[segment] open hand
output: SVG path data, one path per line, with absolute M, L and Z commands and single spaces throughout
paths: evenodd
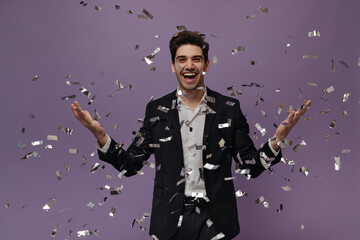
M 100 143 L 102 142 L 101 140 L 106 134 L 104 128 L 100 125 L 98 121 L 92 119 L 92 118 L 89 112 L 85 110 L 82 110 L 81 107 L 77 101 L 73 101 L 75 102 L 72 105 L 71 103 L 71 108 L 75 117 L 88 129 L 93 133 Z
M 276 142 L 279 141 L 284 141 L 284 140 L 287 136 L 293 127 L 297 124 L 300 119 L 305 113 L 310 106 L 312 101 L 307 99 L 298 111 L 293 110 L 292 106 L 289 107 L 287 119 L 282 122 L 278 127 L 276 131 L 275 136 L 273 136 L 277 138 Z

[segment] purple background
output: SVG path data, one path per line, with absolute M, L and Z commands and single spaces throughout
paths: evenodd
M 65 96 L 76 94 L 76 100 L 93 114 L 95 108 L 102 117 L 100 121 L 111 136 L 128 146 L 132 137 L 131 132 L 140 128 L 137 119 L 143 116 L 146 104 L 152 95 L 157 98 L 175 89 L 177 85 L 176 78 L 171 72 L 168 42 L 178 25 L 187 25 L 188 29 L 204 32 L 210 45 L 210 57 L 217 55 L 218 65 L 211 64 L 206 80 L 207 86 L 224 94 L 229 85 L 243 91 L 243 95 L 237 96 L 250 124 L 252 137 L 255 131 L 258 139 L 253 138 L 257 147 L 271 137 L 275 129 L 272 125 L 284 119 L 289 105 L 298 106 L 306 99 L 312 99 L 313 103 L 306 115 L 312 121 L 301 121 L 288 137 L 296 144 L 305 139 L 307 145 L 295 153 L 290 146 L 284 150 L 284 156 L 297 162 L 294 168 L 281 163 L 274 167 L 275 174 L 264 173 L 261 177 L 247 181 L 243 176 L 235 175 L 236 190 L 241 189 L 249 193 L 248 197 L 237 198 L 241 234 L 235 239 L 359 239 L 360 235 L 358 216 L 360 212 L 359 170 L 359 77 L 360 68 L 357 64 L 360 55 L 359 0 L 313 0 L 291 1 L 286 0 L 178 1 L 143 0 L 135 1 L 84 1 L 89 4 L 84 7 L 74 0 L 2 0 L 0 7 L 0 90 L 2 119 L 0 186 L 0 225 L 1 239 L 49 239 L 54 228 L 59 225 L 54 239 L 75 239 L 78 230 L 100 230 L 99 238 L 94 235 L 82 238 L 91 239 L 150 239 L 147 232 L 142 232 L 137 224 L 131 229 L 133 219 L 141 217 L 144 212 L 150 212 L 154 169 L 143 167 L 144 175 L 131 178 L 116 178 L 117 171 L 107 164 L 94 173 L 90 172 L 91 166 L 100 160 L 89 155 L 95 150 L 95 138 L 75 120 L 70 109 L 71 100 L 60 100 Z M 122 183 L 124 187 L 120 195 L 110 196 L 109 191 L 98 189 L 107 185 L 118 188 Z M 140 59 L 152 53 L 156 47 L 162 48 L 150 66 Z M 79 91 L 80 87 L 86 87 L 97 99 L 88 107 L 89 99 Z M 154 20 L 137 18 L 144 7 L 154 16 Z M 270 205 L 269 210 L 253 202 L 263 195 Z M 258 121 L 269 133 L 262 138 L 254 126 Z M 21 160 L 22 156 L 33 151 L 38 152 L 42 157 Z M 59 202 L 46 212 L 41 208 L 53 198 Z M 60 125 L 74 129 L 73 135 L 67 135 L 57 129 Z M 334 156 L 341 156 L 341 170 L 334 171 Z M 274 116 L 281 101 L 285 108 L 278 121 Z M 239 46 L 247 46 L 247 51 L 232 55 L 231 50 Z M 307 33 L 314 30 L 320 31 L 321 37 L 308 38 Z M 263 88 L 241 87 L 252 82 L 261 83 Z M 115 79 L 128 87 L 116 92 Z M 311 171 L 307 177 L 298 172 L 304 165 Z M 323 96 L 322 90 L 334 85 L 335 91 Z M 47 135 L 58 135 L 59 141 L 47 141 Z M 302 59 L 303 54 L 317 55 L 318 59 Z M 79 81 L 80 85 L 66 86 L 66 80 Z M 347 103 L 342 101 L 343 93 L 352 93 Z M 257 92 L 265 101 L 255 106 Z M 44 140 L 44 145 L 31 146 L 31 141 Z M 258 11 L 259 6 L 270 8 L 268 14 Z M 79 154 L 69 154 L 69 148 L 79 148 Z M 292 191 L 286 193 L 280 186 L 291 186 Z M 55 170 L 61 171 L 62 181 L 57 180 Z M 113 218 L 108 215 L 112 207 L 117 209 Z M 328 127 L 335 118 L 337 122 L 333 130 Z M 87 157 L 87 164 L 81 167 L 83 155 Z M 335 63 L 335 71 L 331 73 L 331 58 Z M 150 222 L 148 217 L 142 225 L 148 228 Z M 109 197 L 101 207 L 98 203 L 105 197 Z M 46 144 L 52 144 L 53 150 L 45 150 Z M 95 206 L 92 210 L 86 205 L 92 201 Z M 26 144 L 25 150 L 18 147 L 18 143 Z M 95 11 L 95 5 L 101 6 L 103 11 Z M 267 118 L 262 117 L 261 108 L 267 113 Z M 250 66 L 250 60 L 255 60 L 258 65 Z M 317 87 L 309 86 L 306 82 L 317 83 Z M 318 114 L 329 108 L 329 114 Z M 281 203 L 284 207 L 283 211 L 277 212 Z M 351 149 L 350 153 L 340 153 L 345 149 Z M 105 177 L 109 174 L 115 175 L 111 180 Z M 255 19 L 245 17 L 256 13 Z M 285 53 L 286 43 L 292 44 Z M 117 11 L 114 4 L 118 4 L 122 7 Z M 41 77 L 36 81 L 31 80 L 37 75 Z M 127 10 L 134 10 L 132 15 L 127 14 Z M 344 108 L 349 113 L 343 117 Z M 135 44 L 141 45 L 135 52 Z M 149 71 L 155 65 L 157 71 Z M 64 163 L 71 168 L 67 172 Z M 70 73 L 71 79 L 64 78 Z M 326 141 L 326 133 L 331 137 Z M 120 126 L 113 130 L 115 124 Z

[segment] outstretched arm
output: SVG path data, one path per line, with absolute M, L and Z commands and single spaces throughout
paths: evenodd
M 104 128 L 100 125 L 98 121 L 92 119 L 92 118 L 89 112 L 85 110 L 82 110 L 78 102 L 76 101 L 75 100 L 73 104 L 71 104 L 71 108 L 75 117 L 80 121 L 80 123 L 84 125 L 95 137 L 102 147 L 103 146 L 104 146 L 108 139 L 108 136 L 107 136 Z
M 289 133 L 296 124 L 305 113 L 311 104 L 312 100 L 308 100 L 303 104 L 299 110 L 295 111 L 294 111 L 292 107 L 290 105 L 288 112 L 289 114 L 286 120 L 283 121 L 278 127 L 274 136 L 272 138 L 276 140 L 270 141 L 270 143 L 273 148 L 273 149 L 277 151 L 280 147 L 281 146 L 277 145 L 278 141 L 279 141 L 283 142 L 288 135 Z

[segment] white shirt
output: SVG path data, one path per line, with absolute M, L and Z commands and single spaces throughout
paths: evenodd
M 185 175 L 185 195 L 195 197 L 205 197 L 206 195 L 205 184 L 204 179 L 201 178 L 200 171 L 203 167 L 203 151 L 201 147 L 203 144 L 203 137 L 205 124 L 206 108 L 207 103 L 206 98 L 207 91 L 205 90 L 204 94 L 199 104 L 196 108 L 194 112 L 185 104 L 179 96 L 177 98 L 179 114 L 179 120 L 181 127 L 181 136 L 182 140 L 183 152 Z

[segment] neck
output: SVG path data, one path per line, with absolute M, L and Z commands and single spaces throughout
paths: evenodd
M 204 94 L 204 89 L 199 89 L 185 90 L 180 87 L 178 88 L 183 91 L 187 94 L 187 98 L 183 95 L 178 96 L 181 98 L 183 102 L 193 110 L 197 107 L 201 100 Z M 205 86 L 201 86 L 204 87 L 205 89 Z

